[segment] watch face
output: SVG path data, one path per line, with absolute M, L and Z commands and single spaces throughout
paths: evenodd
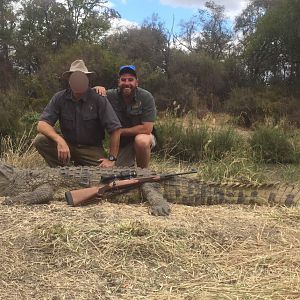
M 111 161 L 116 161 L 117 160 L 113 155 L 109 155 L 108 160 Z

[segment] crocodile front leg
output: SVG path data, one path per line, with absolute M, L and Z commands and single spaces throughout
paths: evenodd
M 50 200 L 53 199 L 54 192 L 52 187 L 48 184 L 44 184 L 34 190 L 35 191 L 29 192 L 25 192 L 18 194 L 20 195 L 10 197 L 6 197 L 2 204 L 8 205 L 19 204 L 25 204 L 29 205 L 36 204 L 44 204 L 49 203 Z
M 165 216 L 169 215 L 171 211 L 170 206 L 170 205 L 167 201 L 163 196 L 160 190 L 160 186 L 159 183 L 144 183 L 141 188 L 143 197 L 149 202 L 150 206 L 150 214 L 157 216 Z

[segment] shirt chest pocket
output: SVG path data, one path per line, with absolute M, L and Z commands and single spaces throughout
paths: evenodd
M 140 124 L 141 124 L 142 114 L 143 114 L 142 107 L 140 106 L 138 107 L 131 107 L 131 108 L 127 110 L 127 117 L 131 120 L 132 126 L 134 126 Z
M 75 127 L 75 121 L 74 116 L 64 113 L 66 114 L 62 114 L 60 124 L 61 122 L 61 125 L 62 129 L 67 130 L 73 130 Z
M 96 112 L 92 112 L 94 113 L 84 114 L 83 117 L 83 122 L 85 127 L 89 129 L 90 129 L 94 128 L 99 127 L 99 120 L 98 116 Z

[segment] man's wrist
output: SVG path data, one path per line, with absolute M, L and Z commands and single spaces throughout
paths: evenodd
M 108 159 L 110 161 L 115 162 L 117 159 L 117 157 L 111 154 L 109 154 Z
M 57 134 L 57 135 L 54 136 L 53 139 L 57 144 L 62 143 L 66 142 L 65 141 L 63 137 Z

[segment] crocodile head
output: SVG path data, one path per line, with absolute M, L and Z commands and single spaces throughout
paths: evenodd
M 13 167 L 9 165 L 4 163 L 0 163 L 0 196 L 5 196 L 4 193 L 7 188 L 9 184 L 14 178 L 14 169 Z

